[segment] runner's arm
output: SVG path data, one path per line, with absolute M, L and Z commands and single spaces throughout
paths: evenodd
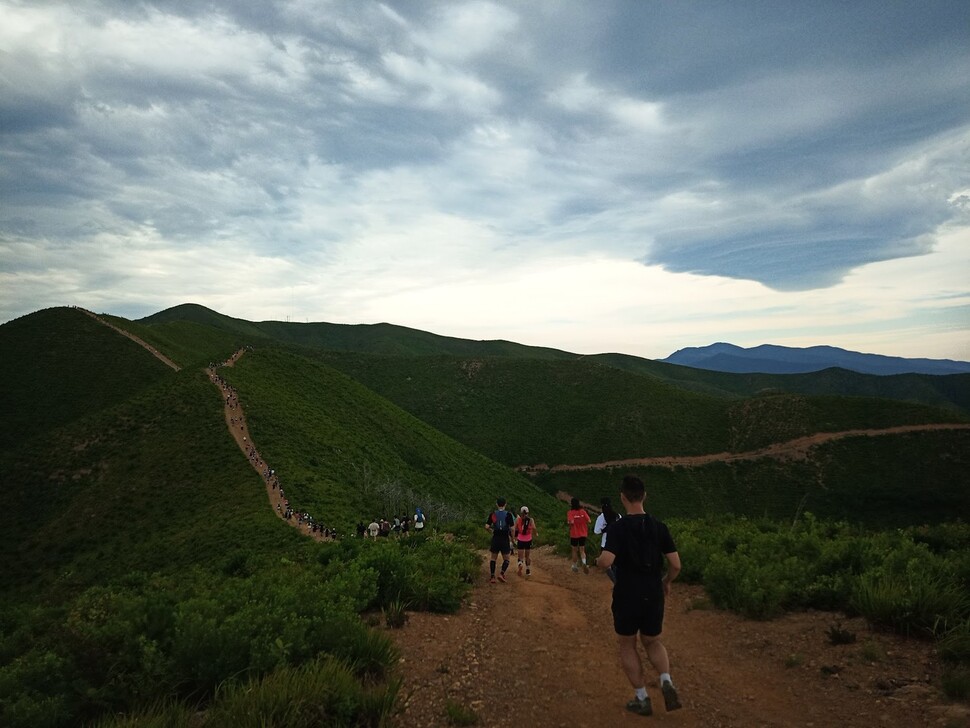
M 669 595 L 670 587 L 670 583 L 678 577 L 682 567 L 680 558 L 678 552 L 674 551 L 666 554 L 668 568 L 667 573 L 663 580 L 663 586 L 665 595 Z

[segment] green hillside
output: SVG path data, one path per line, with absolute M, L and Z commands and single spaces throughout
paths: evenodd
M 109 715 L 145 711 L 160 725 L 188 725 L 202 709 L 216 725 L 256 716 L 267 724 L 284 724 L 292 695 L 311 702 L 315 717 L 333 725 L 383 726 L 395 702 L 397 656 L 390 637 L 362 621 L 360 613 L 404 608 L 455 611 L 479 571 L 479 558 L 460 541 L 452 544 L 434 533 L 444 517 L 465 514 L 479 522 L 497 493 L 533 507 L 539 515 L 561 521 L 564 508 L 525 479 L 446 438 L 338 372 L 290 353 L 266 350 L 248 353 L 228 375 L 239 389 L 257 444 L 283 477 L 291 503 L 345 532 L 358 518 L 384 514 L 390 484 L 398 498 L 418 497 L 428 509 L 432 525 L 423 535 L 371 543 L 348 537 L 335 544 L 317 544 L 280 520 L 270 509 L 263 484 L 227 432 L 221 395 L 197 367 L 171 372 L 119 403 L 41 433 L 0 454 L 3 484 L 0 494 L 0 726 L 79 726 Z M 86 350 L 65 335 L 44 341 L 56 362 Z M 113 369 L 81 363 L 90 375 L 84 386 L 108 387 Z M 86 330 L 96 341 L 104 331 L 124 344 L 131 341 L 84 316 L 96 328 Z M 138 347 L 138 366 L 154 366 L 155 359 Z M 34 373 L 42 386 L 61 386 Z
M 616 499 L 619 482 L 629 469 L 639 473 L 648 486 L 648 509 L 662 517 L 709 518 L 730 514 L 792 522 L 800 512 L 809 511 L 822 518 L 858 523 L 879 528 L 938 523 L 966 516 L 970 510 L 970 430 L 952 430 L 847 438 L 820 445 L 807 460 L 785 461 L 769 458 L 747 461 L 713 463 L 701 466 L 667 468 L 657 466 L 538 474 L 536 484 L 553 494 L 563 490 L 594 504 L 604 495 Z
M 511 466 L 543 464 L 583 464 L 641 457 L 688 455 L 750 450 L 817 432 L 963 420 L 950 411 L 888 400 L 840 397 L 766 396 L 740 400 L 687 391 L 660 380 L 598 364 L 588 358 L 571 361 L 389 357 L 328 353 L 319 356 L 429 424 L 482 453 Z
M 240 348 L 246 345 L 260 343 L 263 339 L 202 324 L 186 321 L 177 321 L 149 326 L 117 317 L 102 314 L 103 318 L 119 328 L 129 332 L 153 346 L 181 367 L 206 367 L 209 363 L 223 361 Z
M 890 376 L 866 375 L 840 369 L 796 375 L 734 374 L 695 369 L 618 353 L 607 353 L 583 356 L 564 351 L 503 341 L 476 341 L 443 336 L 391 324 L 353 325 L 323 323 L 263 322 L 255 323 L 226 316 L 196 304 L 183 304 L 142 319 L 138 323 L 150 326 L 181 321 L 199 324 L 242 337 L 248 343 L 269 340 L 328 351 L 369 353 L 393 356 L 452 356 L 466 358 L 514 358 L 556 360 L 583 359 L 626 371 L 657 378 L 689 391 L 724 397 L 747 397 L 769 392 L 785 392 L 807 395 L 832 395 L 885 398 L 953 409 L 970 417 L 970 375 L 933 376 L 913 374 Z
M 264 458 L 282 475 L 289 498 L 315 514 L 327 514 L 344 524 L 393 513 L 374 513 L 374 495 L 394 484 L 397 491 L 413 493 L 418 502 L 406 498 L 406 507 L 439 503 L 454 513 L 480 518 L 499 494 L 518 504 L 528 503 L 540 517 L 559 513 L 559 507 L 526 479 L 455 442 L 343 374 L 322 363 L 279 350 L 258 349 L 245 355 L 235 367 L 223 370 L 224 377 L 239 391 L 251 434 Z
M 752 396 L 767 392 L 787 392 L 806 395 L 835 395 L 892 399 L 956 410 L 965 416 L 970 414 L 970 375 L 962 374 L 939 376 L 912 374 L 885 376 L 870 375 L 834 368 L 812 373 L 783 375 L 771 374 L 735 374 L 718 372 L 659 362 L 621 354 L 599 354 L 590 357 L 596 361 L 628 371 L 658 377 L 689 390 L 731 396 Z
M 120 403 L 155 382 L 171 374 L 171 370 L 135 343 L 111 330 L 77 309 L 61 307 L 42 310 L 0 325 L 0 393 L 3 403 L 3 415 L 0 419 L 0 451 L 12 448 L 39 434 L 74 421 L 83 416 Z
M 140 320 L 140 324 L 153 325 L 178 321 L 186 321 L 209 326 L 215 329 L 256 339 L 265 339 L 312 348 L 336 351 L 352 351 L 414 356 L 449 354 L 459 356 L 490 356 L 544 358 L 575 358 L 573 354 L 552 349 L 533 347 L 506 341 L 476 341 L 438 335 L 388 323 L 362 324 L 303 323 L 270 321 L 254 323 L 225 316 L 193 303 L 171 308 Z
M 270 510 L 262 484 L 226 431 L 220 395 L 201 371 L 183 371 L 113 408 L 85 418 L 60 431 L 30 441 L 0 459 L 4 480 L 0 518 L 4 547 L 1 568 L 7 585 L 45 589 L 55 585 L 80 587 L 105 581 L 132 570 L 174 573 L 218 555 L 218 562 L 230 559 L 238 549 L 270 556 L 279 548 L 291 549 L 302 540 L 292 529 L 284 528 Z M 112 331 L 118 340 L 128 340 Z

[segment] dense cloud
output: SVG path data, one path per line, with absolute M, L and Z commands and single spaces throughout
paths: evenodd
M 970 223 L 966 206 L 957 203 L 970 187 L 970 3 L 539 3 L 207 2 L 0 2 L 0 272 L 8 291 L 0 294 L 0 320 L 55 302 L 35 291 L 35 259 L 45 259 L 55 282 L 61 269 L 77 269 L 57 293 L 124 305 L 153 281 L 161 306 L 201 297 L 175 284 L 178 265 L 203 250 L 255 261 L 274 260 L 288 278 L 262 283 L 308 291 L 353 280 L 354 271 L 405 289 L 464 279 L 473 269 L 498 276 L 511 265 L 539 264 L 549 256 L 599 256 L 684 272 L 756 282 L 783 292 L 832 287 L 866 264 L 929 254 L 942 230 Z M 220 301 L 217 265 L 210 264 L 211 306 Z M 333 312 L 304 309 L 307 315 L 327 319 Z

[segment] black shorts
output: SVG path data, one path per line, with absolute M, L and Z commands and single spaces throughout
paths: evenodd
M 518 549 L 531 550 L 532 546 L 532 540 L 525 541 L 517 539 L 517 543 L 516 545 Z
M 571 546 L 576 547 L 585 546 L 586 544 L 587 537 L 583 536 L 584 537 L 571 537 L 570 542 Z
M 645 597 L 629 597 L 613 598 L 612 607 L 615 632 L 619 635 L 630 636 L 639 633 L 648 636 L 661 635 L 664 615 L 664 598 L 662 590 L 657 594 Z
M 493 534 L 490 547 L 490 553 L 494 554 L 501 553 L 504 555 L 508 555 L 511 551 L 511 546 L 510 539 L 507 533 L 500 536 Z

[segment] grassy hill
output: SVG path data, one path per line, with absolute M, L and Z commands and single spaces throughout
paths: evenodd
M 403 541 L 314 543 L 273 515 L 260 480 L 227 432 L 220 394 L 197 367 L 165 374 L 117 403 L 63 424 L 54 422 L 0 454 L 4 488 L 0 489 L 0 725 L 19 727 L 85 725 L 106 715 L 145 711 L 159 725 L 188 725 L 202 708 L 216 725 L 256 716 L 267 724 L 286 724 L 292 694 L 312 702 L 313 716 L 335 725 L 382 725 L 394 702 L 396 654 L 389 636 L 369 628 L 359 616 L 361 610 L 419 608 L 453 611 L 479 570 L 476 554 L 434 536 L 445 510 L 480 520 L 498 493 L 560 522 L 565 508 L 524 478 L 445 437 L 339 372 L 291 353 L 266 349 L 249 353 L 227 374 L 239 389 L 257 445 L 282 476 L 292 504 L 347 532 L 356 519 L 383 515 L 389 492 L 408 505 L 412 496 L 426 505 L 432 521 L 430 532 Z M 43 348 L 55 362 L 70 361 L 87 375 L 83 385 L 108 391 L 115 369 L 99 365 L 99 346 L 76 345 L 71 330 L 110 346 L 116 341 L 135 348 L 125 366 L 153 368 L 157 360 L 125 338 L 82 314 L 66 324 L 65 336 L 45 338 Z M 169 328 L 192 359 L 210 344 L 191 327 Z M 47 366 L 32 371 L 37 392 L 65 385 L 42 377 L 58 369 Z
M 312 348 L 336 351 L 352 351 L 417 356 L 448 354 L 459 356 L 494 356 L 540 358 L 575 358 L 573 354 L 552 349 L 533 347 L 506 341 L 476 341 L 438 335 L 389 323 L 363 324 L 304 323 L 269 321 L 254 323 L 226 316 L 194 304 L 183 304 L 142 319 L 139 323 L 149 325 L 179 321 L 193 322 L 254 339 L 265 339 Z
M 637 373 L 658 377 L 686 389 L 714 394 L 745 397 L 774 392 L 785 392 L 807 395 L 838 395 L 899 400 L 955 410 L 964 415 L 970 415 L 970 375 L 958 374 L 939 376 L 908 374 L 885 376 L 868 375 L 837 368 L 802 374 L 735 374 L 711 371 L 644 359 L 622 354 L 599 354 L 590 358 L 614 367 Z
M 970 513 L 970 430 L 919 432 L 873 437 L 859 436 L 826 443 L 811 452 L 808 460 L 765 459 L 668 468 L 659 466 L 545 473 L 536 476 L 536 483 L 552 494 L 562 490 L 594 504 L 603 496 L 617 499 L 618 483 L 631 468 L 643 478 L 648 488 L 648 510 L 664 518 L 717 518 L 728 514 L 793 522 L 800 513 L 808 511 L 822 518 L 845 521 L 880 528 L 939 523 Z
M 247 416 L 250 432 L 264 458 L 282 475 L 289 498 L 315 514 L 327 514 L 345 524 L 387 513 L 374 513 L 373 495 L 395 483 L 399 491 L 413 493 L 416 503 L 409 499 L 405 507 L 433 503 L 448 505 L 453 512 L 482 518 L 496 496 L 503 495 L 515 504 L 527 503 L 539 517 L 559 515 L 559 506 L 522 477 L 454 441 L 333 368 L 286 351 L 259 348 L 245 355 L 235 367 L 223 370 L 223 376 L 237 388 Z
M 261 553 L 268 558 L 301 542 L 299 536 L 281 525 L 270 509 L 260 481 L 227 433 L 219 394 L 201 371 L 182 371 L 121 404 L 34 439 L 1 456 L 0 467 L 5 474 L 0 519 L 4 548 L 0 565 L 6 585 L 19 589 L 79 588 L 111 579 L 132 570 L 176 573 L 203 560 L 229 561 L 237 551 Z
M 818 432 L 965 420 L 954 412 L 896 401 L 848 397 L 812 397 L 780 395 L 740 399 L 686 391 L 661 380 L 605 366 L 587 358 L 570 361 L 389 357 L 328 353 L 319 356 L 441 431 L 506 465 L 583 464 L 628 458 L 744 451 Z
M 216 330 L 241 336 L 248 343 L 269 339 L 305 347 L 330 351 L 368 353 L 396 356 L 453 356 L 465 358 L 491 357 L 560 360 L 586 359 L 615 368 L 664 380 L 682 389 L 719 396 L 747 397 L 767 392 L 785 392 L 807 395 L 834 395 L 885 398 L 953 409 L 970 416 L 970 375 L 933 376 L 912 374 L 891 376 L 864 375 L 840 369 L 796 375 L 732 374 L 690 368 L 618 353 L 607 353 L 584 356 L 551 348 L 536 347 L 505 341 L 477 341 L 441 336 L 392 324 L 352 325 L 320 323 L 264 322 L 255 323 L 229 317 L 195 304 L 183 304 L 142 319 L 138 323 L 150 326 L 181 321 L 207 326 Z
M 0 452 L 15 447 L 32 437 L 74 421 L 83 416 L 120 403 L 170 374 L 171 370 L 135 343 L 104 326 L 77 309 L 61 307 L 42 310 L 0 325 L 0 396 L 3 402 L 3 415 L 0 419 Z

